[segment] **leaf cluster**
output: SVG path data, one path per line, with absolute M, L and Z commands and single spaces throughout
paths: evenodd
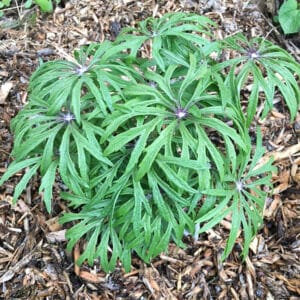
M 300 31 L 300 9 L 299 2 L 296 0 L 285 0 L 281 5 L 278 14 L 277 18 L 284 33 L 284 34 L 288 34 L 297 33 Z
M 46 13 L 53 12 L 53 2 L 55 1 L 57 4 L 60 3 L 60 0 L 26 0 L 24 4 L 24 6 L 26 9 L 30 8 L 33 4 L 37 4 L 41 10 L 41 11 Z M 10 7 L 12 1 L 10 0 L 0 0 L 0 18 L 3 14 L 2 8 L 3 10 L 7 7 Z
M 137 28 L 125 28 L 116 41 L 87 45 L 76 51 L 71 61 L 60 60 L 43 63 L 31 77 L 29 102 L 12 121 L 11 126 L 15 139 L 12 154 L 14 160 L 2 178 L 0 184 L 21 170 L 27 170 L 15 189 L 14 200 L 18 199 L 31 178 L 39 172 L 41 179 L 40 190 L 49 213 L 52 206 L 52 189 L 55 182 L 62 181 L 69 190 L 61 194 L 72 210 L 61 218 L 62 223 L 70 222 L 74 225 L 67 232 L 69 251 L 82 237 L 88 242 L 78 264 L 86 260 L 91 264 L 98 258 L 104 270 L 113 270 L 119 260 L 127 271 L 131 268 L 131 256 L 133 252 L 147 262 L 167 248 L 169 242 L 173 241 L 183 248 L 182 237 L 186 231 L 195 235 L 208 230 L 225 218 L 231 219 L 231 230 L 223 258 L 228 257 L 242 228 L 244 235 L 243 255 L 247 256 L 250 242 L 262 223 L 262 214 L 265 199 L 271 188 L 271 172 L 275 171 L 270 162 L 260 167 L 256 167 L 264 152 L 260 131 L 257 136 L 256 148 L 252 149 L 248 128 L 253 119 L 262 91 L 266 98 L 264 115 L 271 109 L 275 92 L 281 92 L 293 117 L 299 105 L 299 89 L 295 77 L 299 75 L 299 65 L 282 49 L 263 39 L 248 41 L 241 34 L 216 42 L 211 33 L 212 21 L 196 14 L 172 13 L 159 19 L 149 18 L 139 23 Z M 249 79 L 254 83 L 245 112 L 239 100 L 244 85 Z M 228 61 L 221 61 L 222 53 L 233 49 L 241 54 Z

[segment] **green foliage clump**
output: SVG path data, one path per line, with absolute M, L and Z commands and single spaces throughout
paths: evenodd
M 166 249 L 171 240 L 184 248 L 182 238 L 186 231 L 195 235 L 208 230 L 225 218 L 231 217 L 231 230 L 223 258 L 229 255 L 242 228 L 244 236 L 243 257 L 247 256 L 251 240 L 261 226 L 265 199 L 272 188 L 271 173 L 274 169 L 270 161 L 261 166 L 259 162 L 264 153 L 260 130 L 257 131 L 256 149 L 252 149 L 249 127 L 254 117 L 259 100 L 266 98 L 263 117 L 272 109 L 274 93 L 281 92 L 293 118 L 299 105 L 299 88 L 295 79 L 300 73 L 299 66 L 287 52 L 260 37 L 248 42 L 241 34 L 219 41 L 212 41 L 211 27 L 216 25 L 206 17 L 184 13 L 172 13 L 159 19 L 149 18 L 138 24 L 137 28 L 125 28 L 116 41 L 88 45 L 75 52 L 73 61 L 60 60 L 43 63 L 31 77 L 29 102 L 12 121 L 11 128 L 15 137 L 12 155 L 15 159 L 1 179 L 0 184 L 22 169 L 28 169 L 14 190 L 14 200 L 18 199 L 31 178 L 39 172 L 41 179 L 40 190 L 49 213 L 52 206 L 52 187 L 57 180 L 62 181 L 69 190 L 60 194 L 67 201 L 72 212 L 65 214 L 61 219 L 62 223 L 73 222 L 67 233 L 69 251 L 82 237 L 88 242 L 78 264 L 87 260 L 91 265 L 98 257 L 104 270 L 113 270 L 119 260 L 127 271 L 131 268 L 131 256 L 133 252 L 147 262 Z M 246 110 L 242 107 L 240 99 L 244 86 L 251 78 L 253 85 Z M 230 60 L 222 61 L 223 53 L 233 49 L 237 56 Z
M 1 0 L 0 3 L 0 8 L 2 8 L 9 7 L 11 3 L 11 0 Z
M 285 0 L 283 4 L 280 7 L 277 18 L 284 33 L 285 34 L 289 34 L 296 33 L 300 31 L 300 8 L 299 1 L 295 0 Z
M 48 13 L 53 11 L 53 4 L 54 0 L 26 0 L 24 4 L 25 9 L 26 8 L 30 8 L 33 4 L 33 2 L 39 6 L 42 12 L 46 12 Z M 0 0 L 0 9 L 3 9 L 11 6 L 11 0 Z M 56 0 L 54 1 L 58 4 L 60 1 L 61 0 Z M 0 10 L 0 16 L 4 15 L 3 14 L 2 10 L 1 12 Z

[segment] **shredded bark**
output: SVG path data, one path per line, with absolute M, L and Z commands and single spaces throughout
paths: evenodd
M 12 203 L 13 189 L 20 176 L 16 176 L 0 188 L 0 299 L 246 299 L 300 299 L 300 238 L 300 112 L 294 122 L 290 121 L 288 111 L 278 95 L 277 105 L 264 121 L 259 121 L 268 152 L 264 159 L 273 154 L 278 171 L 272 178 L 275 187 L 272 196 L 266 201 L 264 226 L 252 242 L 249 256 L 243 263 L 240 257 L 242 241 L 240 237 L 232 253 L 225 262 L 221 263 L 221 251 L 229 234 L 228 222 L 224 222 L 200 236 L 198 242 L 186 237 L 186 249 L 180 249 L 171 242 L 167 253 L 162 254 L 147 265 L 137 257 L 133 257 L 131 272 L 126 274 L 119 265 L 113 273 L 105 274 L 96 263 L 93 267 L 87 265 L 77 266 L 74 262 L 82 252 L 84 245 L 78 243 L 72 253 L 66 253 L 65 228 L 58 223 L 59 216 L 67 209 L 65 203 L 59 199 L 58 193 L 61 187 L 57 183 L 54 200 L 54 208 L 51 215 L 47 214 L 38 191 L 39 177 L 32 181 L 16 205 Z M 191 11 L 206 15 L 215 21 L 219 26 L 215 33 L 218 39 L 241 31 L 250 37 L 258 36 L 267 37 L 292 53 L 300 62 L 299 34 L 286 38 L 271 21 L 276 11 L 275 1 L 244 1 L 234 0 L 198 1 L 188 0 L 136 1 L 124 0 L 104 1 L 74 0 L 61 2 L 52 14 L 42 15 L 37 8 L 26 10 L 21 5 L 5 11 L 0 23 L 0 177 L 5 171 L 9 163 L 13 140 L 9 127 L 10 121 L 26 103 L 28 80 L 40 62 L 61 58 L 72 54 L 73 50 L 91 42 L 101 42 L 106 39 L 114 40 L 122 28 L 129 25 L 133 26 L 139 21 L 149 16 L 160 16 L 166 12 Z

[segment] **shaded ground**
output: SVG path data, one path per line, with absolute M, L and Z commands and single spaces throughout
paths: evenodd
M 12 205 L 12 193 L 17 177 L 0 188 L 0 299 L 300 299 L 300 221 L 300 113 L 292 124 L 279 96 L 274 111 L 260 124 L 264 135 L 264 144 L 275 157 L 279 174 L 273 177 L 275 185 L 274 195 L 266 203 L 265 224 L 252 244 L 249 258 L 242 264 L 239 255 L 242 247 L 238 244 L 224 264 L 220 264 L 220 256 L 228 235 L 228 223 L 224 222 L 195 241 L 186 239 L 187 248 L 183 250 L 171 244 L 168 253 L 163 254 L 148 265 L 134 257 L 131 273 L 125 274 L 120 267 L 110 274 L 103 273 L 96 264 L 93 268 L 84 265 L 79 269 L 73 262 L 82 250 L 83 245 L 77 245 L 72 254 L 65 252 L 64 229 L 58 223 L 58 218 L 66 208 L 56 195 L 52 216 L 47 214 L 38 194 L 38 178 L 29 186 L 17 205 Z M 66 57 L 76 48 L 87 43 L 112 39 L 117 35 L 120 28 L 152 15 L 157 16 L 168 11 L 194 11 L 214 19 L 219 25 L 216 35 L 221 38 L 241 30 L 250 36 L 266 36 L 287 49 L 299 60 L 300 52 L 296 39 L 285 40 L 266 17 L 272 7 L 262 7 L 242 1 L 157 1 L 95 1 L 82 0 L 68 2 L 55 10 L 54 14 L 43 16 L 35 9 L 24 11 L 22 7 L 8 11 L 0 21 L 0 86 L 2 93 L 0 97 L 0 177 L 9 163 L 9 155 L 12 144 L 12 137 L 9 131 L 10 120 L 27 101 L 26 90 L 30 76 L 40 61 Z

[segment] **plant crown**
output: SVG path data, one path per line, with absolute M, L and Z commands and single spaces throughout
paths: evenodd
M 271 161 L 263 165 L 258 164 L 264 152 L 260 130 L 257 129 L 256 148 L 252 148 L 249 127 L 256 114 L 258 103 L 264 102 L 263 118 L 273 108 L 274 93 L 280 93 L 293 119 L 299 106 L 299 87 L 296 80 L 300 73 L 299 64 L 283 49 L 262 38 L 247 40 L 241 33 L 220 41 L 213 40 L 212 28 L 216 25 L 206 17 L 185 13 L 171 13 L 159 18 L 149 18 L 139 23 L 137 28 L 125 28 L 115 42 L 92 43 L 75 52 L 74 59 L 51 61 L 42 64 L 31 77 L 29 89 L 30 95 L 28 103 L 12 121 L 11 128 L 14 134 L 13 161 L 1 179 L 1 184 L 20 170 L 27 169 L 14 191 L 14 201 L 18 199 L 32 177 L 38 173 L 41 177 L 40 189 L 47 211 L 51 213 L 53 185 L 58 181 L 64 182 L 68 190 L 60 194 L 67 202 L 72 212 L 65 213 L 60 222 L 73 224 L 67 233 L 69 251 L 81 238 L 86 240 L 85 249 L 79 260 L 79 264 L 87 260 L 91 265 L 97 258 L 105 271 L 112 271 L 120 261 L 126 271 L 130 270 L 133 251 L 147 263 L 167 248 L 170 240 L 184 248 L 182 239 L 186 232 L 195 236 L 212 228 L 224 219 L 231 220 L 231 228 L 223 258 L 229 255 L 242 228 L 244 237 L 243 256 L 247 256 L 251 240 L 261 226 L 265 199 L 272 188 L 270 172 L 275 171 Z M 236 54 L 234 58 L 223 60 L 228 52 Z M 251 83 L 252 87 L 248 95 L 246 86 Z M 247 95 L 246 104 L 240 100 Z

